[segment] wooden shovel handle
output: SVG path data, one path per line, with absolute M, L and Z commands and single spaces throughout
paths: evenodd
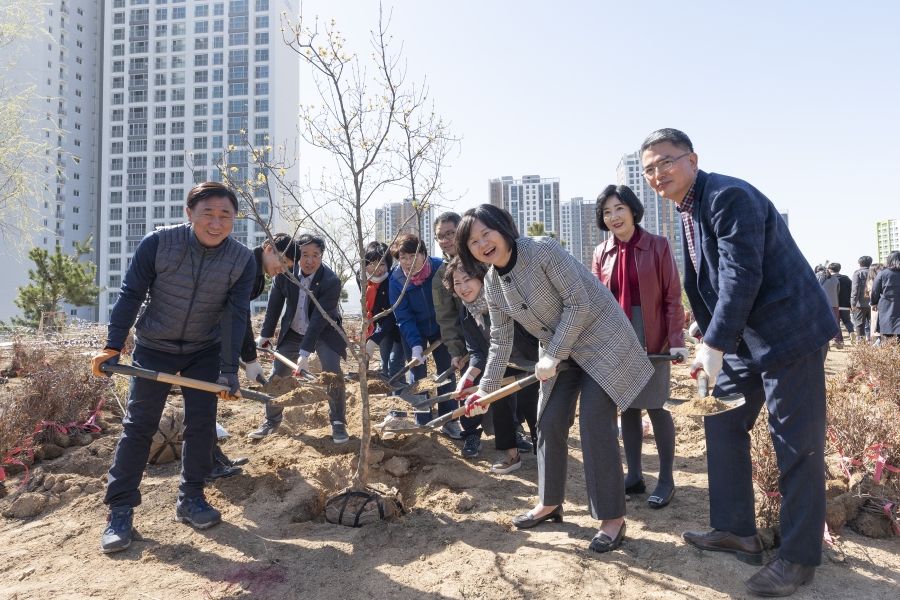
M 231 391 L 228 386 L 160 372 L 124 365 L 100 365 L 100 371 L 122 375 L 139 377 L 156 381 L 217 393 Z M 247 398 L 264 402 L 275 397 L 247 390 L 240 389 L 241 396 Z
M 392 384 L 399 380 L 400 377 L 404 375 L 414 366 L 419 362 L 412 358 L 401 370 L 388 380 L 388 384 Z M 441 340 L 437 340 L 426 348 L 423 352 L 423 358 L 427 357 L 430 354 L 442 343 Z

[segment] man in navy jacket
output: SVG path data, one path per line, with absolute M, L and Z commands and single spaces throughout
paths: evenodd
M 308 370 L 308 357 L 314 351 L 319 358 L 324 372 L 332 372 L 344 380 L 340 360 L 346 357 L 346 343 L 341 332 L 328 322 L 310 298 L 284 274 L 276 275 L 271 288 L 265 317 L 257 345 L 264 347 L 273 341 L 277 322 L 284 308 L 277 344 L 279 353 L 296 362 L 301 370 Z M 312 294 L 333 321 L 341 328 L 341 316 L 338 308 L 342 283 L 339 277 L 321 262 L 326 243 L 318 236 L 303 234 L 294 241 L 299 253 L 291 272 Z M 333 441 L 337 444 L 346 443 L 349 439 L 346 429 L 346 396 L 344 387 L 329 389 L 330 417 Z M 267 406 L 265 422 L 260 428 L 248 434 L 250 438 L 259 439 L 276 432 L 282 420 L 283 408 Z M 274 362 L 273 375 L 291 376 L 291 369 L 278 361 Z
M 641 146 L 644 174 L 652 188 L 663 197 L 674 201 L 682 218 L 684 247 L 684 287 L 703 337 L 691 370 L 704 369 L 715 384 L 715 396 L 743 393 L 747 403 L 738 409 L 705 419 L 709 478 L 711 532 L 682 534 L 689 544 L 702 549 L 730 552 L 749 564 L 762 564 L 762 544 L 756 529 L 749 434 L 764 404 L 768 407 L 769 425 L 780 469 L 779 488 L 782 498 L 780 527 L 782 540 L 777 557 L 745 582 L 750 591 L 769 596 L 786 596 L 812 579 L 820 561 L 825 518 L 825 384 L 824 363 L 829 341 L 839 330 L 826 296 L 772 202 L 744 180 L 698 170 L 698 157 L 687 134 L 670 128 L 651 133 Z

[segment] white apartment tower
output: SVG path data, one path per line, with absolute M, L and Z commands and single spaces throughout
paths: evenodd
M 142 238 L 155 228 L 185 222 L 185 196 L 194 184 L 209 180 L 221 180 L 216 164 L 230 144 L 238 149 L 229 155 L 229 167 L 237 167 L 240 179 L 256 179 L 257 168 L 242 147 L 247 140 L 256 148 L 267 145 L 293 147 L 299 94 L 299 57 L 282 41 L 280 11 L 296 12 L 290 0 L 108 0 L 104 16 L 103 87 L 102 97 L 100 214 L 98 231 L 100 284 L 109 288 L 100 297 L 99 319 L 106 322 L 133 252 Z M 265 237 L 252 223 L 238 219 L 232 236 L 251 247 Z M 277 213 L 279 206 L 271 206 L 267 198 L 260 198 L 259 211 Z
M 589 269 L 591 268 L 595 248 L 609 237 L 609 233 L 598 228 L 596 224 L 596 203 L 592 201 L 585 202 L 581 196 L 566 200 L 560 201 L 559 213 L 560 217 L 560 226 L 559 237 L 565 244 L 565 249 Z
M 489 181 L 489 200 L 491 204 L 505 209 L 511 214 L 519 230 L 520 235 L 527 235 L 528 227 L 534 223 L 541 222 L 547 232 L 559 233 L 560 221 L 559 178 L 542 178 L 538 175 L 526 175 L 516 181 L 510 175 Z
M 645 212 L 640 225 L 649 232 L 666 237 L 669 241 L 675 256 L 679 272 L 683 271 L 683 248 L 681 232 L 682 230 L 680 214 L 676 211 L 675 203 L 659 196 L 650 186 L 643 175 L 643 168 L 639 151 L 623 155 L 617 167 L 617 185 L 627 185 L 635 194 L 644 206 Z
M 43 138 L 60 174 L 47 167 L 45 196 L 33 200 L 41 214 L 39 223 L 41 230 L 32 233 L 24 245 L 50 249 L 58 245 L 65 254 L 71 252 L 75 244 L 83 241 L 94 231 L 96 199 L 99 191 L 97 167 L 100 80 L 99 71 L 101 46 L 100 21 L 101 6 L 99 0 L 53 0 L 35 5 L 43 17 L 42 27 L 48 35 L 25 41 L 16 69 L 5 74 L 6 84 L 11 87 L 36 85 L 34 110 L 54 123 L 60 131 L 48 126 L 35 130 L 34 135 Z M 34 266 L 28 259 L 11 248 L 0 245 L 0 258 L 4 265 L 4 283 L 0 288 L 0 319 L 6 320 L 22 312 L 13 305 L 17 287 L 29 284 L 27 271 Z M 89 319 L 95 318 L 96 308 L 64 306 L 68 316 Z M 94 236 L 95 255 L 84 258 L 96 260 L 97 240 Z M 0 51 L 11 52 L 12 46 Z
M 413 206 L 413 200 L 408 198 L 401 202 L 390 202 L 375 210 L 375 236 L 376 240 L 390 245 L 399 234 L 411 233 L 420 236 L 430 255 L 441 256 L 440 250 L 436 248 L 434 242 L 433 223 L 438 213 L 435 207 L 430 205 L 423 211 Z

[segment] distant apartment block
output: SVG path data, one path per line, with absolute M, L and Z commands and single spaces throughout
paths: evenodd
M 560 202 L 560 227 L 559 236 L 565 243 L 566 249 L 590 270 L 595 247 L 608 239 L 609 233 L 598 229 L 596 222 L 596 203 L 592 201 L 586 202 L 581 196 Z
M 430 255 L 441 256 L 440 250 L 435 248 L 432 224 L 436 215 L 436 207 L 430 206 L 423 210 L 413 204 L 412 198 L 403 201 L 387 203 L 375 211 L 375 239 L 390 245 L 398 235 L 410 233 L 421 237 Z
M 228 1 L 142 0 L 109 0 L 104 13 L 103 79 L 101 141 L 101 207 L 98 230 L 100 283 L 109 289 L 100 298 L 100 320 L 106 320 L 118 294 L 122 278 L 141 239 L 156 228 L 185 222 L 185 194 L 198 182 L 222 180 L 216 165 L 227 148 L 235 147 L 227 156 L 227 166 L 238 181 L 256 180 L 261 170 L 244 144 L 259 148 L 294 143 L 299 92 L 299 57 L 282 41 L 280 19 L 282 3 L 275 0 L 232 0 Z M 237 219 L 232 236 L 250 247 L 264 240 L 263 229 L 247 219 Z M 259 191 L 256 205 L 262 215 L 277 215 L 280 207 Z M 266 295 L 254 304 L 254 310 L 265 304 Z
M 529 226 L 540 221 L 547 232 L 560 233 L 560 202 L 558 178 L 542 178 L 538 175 L 525 175 L 520 180 L 509 176 L 489 180 L 489 200 L 491 204 L 505 209 L 512 215 L 521 235 L 526 235 Z
M 675 203 L 656 194 L 644 177 L 642 171 L 643 169 L 639 151 L 623 155 L 617 167 L 617 185 L 627 185 L 644 205 L 645 213 L 640 225 L 649 232 L 666 237 L 669 241 L 675 256 L 679 271 L 683 271 L 683 246 L 681 236 L 682 228 L 680 215 L 675 208 Z
M 788 228 L 790 227 L 789 220 L 789 212 L 786 210 L 778 210 L 779 215 L 782 217 L 785 223 Z
M 877 222 L 876 226 L 877 236 L 878 257 L 877 262 L 882 264 L 886 263 L 888 255 L 893 251 L 900 250 L 900 219 L 892 219 Z
M 59 175 L 48 167 L 45 196 L 32 199 L 40 213 L 40 229 L 23 242 L 24 246 L 45 248 L 51 251 L 57 246 L 66 254 L 95 231 L 96 199 L 99 194 L 97 166 L 100 80 L 100 2 L 96 0 L 57 0 L 34 7 L 42 11 L 42 27 L 49 35 L 23 41 L 26 45 L 15 71 L 5 74 L 5 84 L 11 91 L 18 87 L 36 86 L 35 111 L 57 126 L 61 132 L 49 126 L 34 130 L 34 134 L 48 144 L 47 153 L 54 157 Z M 29 284 L 27 270 L 34 267 L 27 257 L 12 253 L 16 251 L 2 246 L 0 253 L 4 266 L 4 285 L 0 287 L 0 319 L 6 320 L 22 311 L 13 305 L 17 287 Z M 96 319 L 96 307 L 77 308 L 64 305 L 67 316 L 85 319 Z M 18 49 L 11 45 L 0 50 L 0 55 Z M 93 245 L 96 252 L 99 243 L 95 234 Z M 83 258 L 96 261 L 98 257 L 89 255 Z

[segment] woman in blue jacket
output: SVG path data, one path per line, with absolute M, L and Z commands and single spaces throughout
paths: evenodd
M 366 276 L 358 279 L 361 291 L 365 281 L 366 317 L 370 318 L 383 312 L 391 307 L 389 296 L 389 274 L 393 261 L 386 244 L 374 241 L 367 245 L 365 254 L 366 264 Z M 391 378 L 403 367 L 403 350 L 395 316 L 392 311 L 371 324 L 366 333 L 366 352 L 371 362 L 376 349 L 380 350 L 382 377 Z
M 443 260 L 427 255 L 425 244 L 417 235 L 405 234 L 397 238 L 391 247 L 391 254 L 398 264 L 392 269 L 390 279 L 389 298 L 392 305 L 397 304 L 394 312 L 401 334 L 401 341 L 407 361 L 415 359 L 420 363 L 409 370 L 413 381 L 423 379 L 427 374 L 423 352 L 425 347 L 441 339 L 441 332 L 437 322 L 432 293 L 432 282 Z M 451 358 L 447 347 L 441 344 L 432 352 L 438 372 L 444 372 L 451 367 Z M 454 439 L 461 439 L 461 430 L 457 421 L 450 421 L 441 428 L 442 432 Z M 453 411 L 459 405 L 455 399 L 437 404 L 439 416 Z M 440 394 L 454 391 L 455 377 L 450 377 L 447 383 L 437 389 Z M 423 425 L 430 420 L 427 414 L 418 413 L 416 422 Z

